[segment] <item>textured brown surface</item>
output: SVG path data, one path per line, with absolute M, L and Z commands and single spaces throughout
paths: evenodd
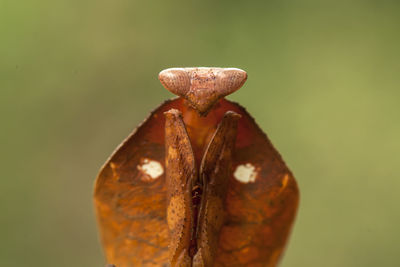
M 224 223 L 225 200 L 230 176 L 232 172 L 232 166 L 234 147 L 237 130 L 237 125 L 240 115 L 228 110 L 225 114 L 209 144 L 208 145 L 203 157 L 200 168 L 200 181 L 203 188 L 201 199 L 201 203 L 196 231 L 196 239 L 197 251 L 193 258 L 193 267 L 204 266 L 212 266 L 216 255 L 221 227 Z
M 167 203 L 167 221 L 170 232 L 170 238 L 169 245 L 171 266 L 190 266 L 189 252 L 194 224 L 193 220 L 192 193 L 193 184 L 197 177 L 197 170 L 193 153 L 188 134 L 179 111 L 174 108 L 165 113 L 166 119 L 165 131 L 166 167 Z
M 164 70 L 159 74 L 159 79 L 163 86 L 171 92 L 186 99 L 190 105 L 198 111 L 201 115 L 206 115 L 216 102 L 221 98 L 232 93 L 240 88 L 245 82 L 247 78 L 247 75 L 245 71 L 235 68 L 216 68 L 201 67 L 197 68 L 172 68 Z
M 170 234 L 170 266 L 212 266 L 218 246 L 219 233 L 224 221 L 224 213 L 227 188 L 231 172 L 232 160 L 238 120 L 241 116 L 231 111 L 226 113 L 207 147 L 203 157 L 198 175 L 194 156 L 187 131 L 180 112 L 174 108 L 166 112 L 165 135 L 167 202 L 167 221 Z
M 166 216 L 167 208 L 167 193 L 164 172 L 158 179 L 150 179 L 137 168 L 146 158 L 161 162 L 165 171 L 164 112 L 172 108 L 180 110 L 192 145 L 196 166 L 200 166 L 202 156 L 224 114 L 228 111 L 234 111 L 242 116 L 238 123 L 232 166 L 233 171 L 239 165 L 250 163 L 256 168 L 257 176 L 254 182 L 241 183 L 230 172 L 225 203 L 225 219 L 220 233 L 214 266 L 275 266 L 282 254 L 298 206 L 298 190 L 295 180 L 279 154 L 248 113 L 237 104 L 223 99 L 219 100 L 207 116 L 202 117 L 185 104 L 185 100 L 178 98 L 165 103 L 155 110 L 145 122 L 130 136 L 122 144 L 104 165 L 97 179 L 95 193 L 95 202 L 102 241 L 108 262 L 120 267 L 129 266 L 169 266 L 168 244 L 170 240 Z

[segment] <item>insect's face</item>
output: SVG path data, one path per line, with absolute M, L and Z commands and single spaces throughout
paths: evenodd
M 204 68 L 173 68 L 162 71 L 159 75 L 159 78 L 161 82 L 169 91 L 186 99 L 192 107 L 198 111 L 202 115 L 206 115 L 217 101 L 221 98 L 239 89 L 243 85 L 247 78 L 247 74 L 242 70 L 234 68 Z

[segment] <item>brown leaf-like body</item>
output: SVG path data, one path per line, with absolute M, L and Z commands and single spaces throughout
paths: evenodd
M 170 238 L 167 221 L 167 189 L 165 175 L 165 140 L 164 136 L 165 120 L 163 113 L 171 109 L 177 109 L 181 111 L 193 151 L 196 166 L 200 166 L 203 155 L 218 125 L 227 111 L 234 111 L 242 116 L 238 123 L 231 170 L 229 176 L 224 209 L 224 222 L 219 234 L 218 243 L 215 253 L 214 266 L 275 266 L 281 256 L 294 219 L 298 203 L 298 190 L 295 180 L 279 154 L 249 114 L 240 105 L 221 98 L 204 118 L 186 104 L 184 99 L 178 98 L 166 102 L 156 109 L 144 123 L 131 135 L 127 138 L 104 165 L 97 179 L 95 191 L 95 203 L 102 242 L 108 262 L 120 267 L 131 266 L 169 266 L 169 254 L 168 247 Z M 156 168 L 149 170 L 148 162 L 161 164 L 163 172 Z

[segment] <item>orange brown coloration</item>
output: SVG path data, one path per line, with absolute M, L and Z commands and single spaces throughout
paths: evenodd
M 197 170 L 195 165 L 195 161 L 189 138 L 184 124 L 182 120 L 181 114 L 177 109 L 172 109 L 165 113 L 166 119 L 165 129 L 166 167 L 167 205 L 167 221 L 170 232 L 170 240 L 169 244 L 170 256 L 170 262 L 171 266 L 187 266 L 187 262 L 190 262 L 189 253 L 190 243 L 192 236 L 193 217 L 192 202 L 192 186 L 197 177 Z
M 196 230 L 197 253 L 193 256 L 193 266 L 212 266 L 217 251 L 220 231 L 225 219 L 224 215 L 226 194 L 228 189 L 229 178 L 232 172 L 232 160 L 237 130 L 237 125 L 240 115 L 229 110 L 224 116 L 209 144 L 203 157 L 200 168 L 200 182 L 203 188 L 203 195 L 201 198 L 201 204 L 199 212 L 197 225 Z
M 223 68 L 200 68 L 202 82 L 197 84 L 191 80 L 192 74 L 198 68 L 181 69 L 170 77 L 168 82 L 162 82 L 168 89 L 183 97 L 167 101 L 155 110 L 145 122 L 121 144 L 101 169 L 96 182 L 95 203 L 101 237 L 107 261 L 119 267 L 134 266 L 276 266 L 285 246 L 298 206 L 298 188 L 293 176 L 278 153 L 250 115 L 241 106 L 221 97 L 241 87 L 234 84 L 241 78 L 232 78 L 232 82 L 213 87 L 209 84 L 218 84 L 219 73 L 225 73 Z M 160 163 L 165 171 L 155 179 L 145 178 L 139 168 L 144 158 Z M 235 168 L 248 165 L 254 167 L 254 179 L 246 183 L 233 177 Z M 209 93 L 199 93 L 188 97 L 182 85 L 189 84 L 197 90 L 203 89 Z M 218 95 L 204 101 L 203 95 Z M 181 77 L 182 81 L 176 81 L 174 77 Z M 211 93 L 216 87 L 217 93 Z

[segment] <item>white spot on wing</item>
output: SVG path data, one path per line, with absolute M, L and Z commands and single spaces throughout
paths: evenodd
M 162 175 L 164 171 L 162 165 L 157 161 L 146 158 L 145 157 L 142 161 L 142 164 L 137 166 L 138 170 L 147 175 L 153 179 L 155 179 Z
M 257 172 L 255 167 L 251 164 L 249 163 L 245 163 L 247 164 L 242 164 L 237 166 L 235 171 L 234 172 L 234 176 L 237 181 L 244 183 L 255 182 L 257 176 Z

